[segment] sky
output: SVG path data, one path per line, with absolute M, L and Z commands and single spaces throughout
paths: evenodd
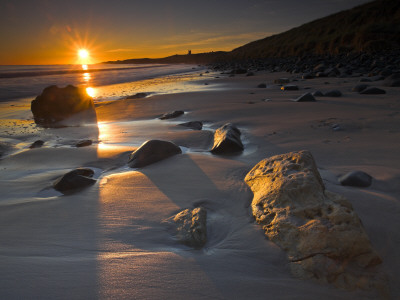
M 249 42 L 282 32 L 336 12 L 369 2 L 368 0 L 214 0 L 60 0 L 0 0 L 0 65 L 21 64 L 57 64 L 96 63 L 104 61 L 134 58 L 157 58 L 177 54 L 186 54 L 189 49 L 194 53 L 216 51 L 230 51 Z M 87 49 L 91 55 L 84 61 L 78 58 L 77 51 L 81 48 Z

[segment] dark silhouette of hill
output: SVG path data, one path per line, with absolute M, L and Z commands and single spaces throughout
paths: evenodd
M 352 52 L 364 52 L 369 53 L 400 49 L 400 0 L 376 0 L 308 23 L 279 34 L 267 37 L 247 44 L 228 52 L 216 52 L 186 55 L 176 55 L 159 59 L 136 59 L 120 61 L 115 63 L 193 63 L 200 64 L 218 61 L 241 60 L 265 58 L 313 55 L 333 55 Z
M 391 50 L 400 48 L 400 0 L 378 0 L 322 18 L 292 29 L 283 33 L 271 36 L 245 45 L 235 49 L 229 55 L 240 59 L 251 58 L 301 56 L 307 54 L 337 54 L 347 52 L 370 52 Z

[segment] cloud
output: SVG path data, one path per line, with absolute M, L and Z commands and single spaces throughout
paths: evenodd
M 124 52 L 135 52 L 138 50 L 127 48 L 120 48 L 118 49 L 112 49 L 105 51 L 109 53 Z

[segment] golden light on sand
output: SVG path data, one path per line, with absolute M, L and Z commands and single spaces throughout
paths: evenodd
M 91 87 L 87 87 L 86 89 L 86 93 L 91 97 L 95 97 L 96 93 L 95 89 Z
M 78 53 L 79 58 L 83 59 L 87 59 L 89 56 L 89 52 L 85 49 L 80 49 L 79 48 Z

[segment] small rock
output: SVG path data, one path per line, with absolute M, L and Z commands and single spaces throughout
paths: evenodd
M 182 153 L 181 149 L 173 143 L 168 141 L 158 140 L 149 140 L 142 144 L 136 151 L 132 152 L 129 158 L 128 165 L 132 168 L 140 168 L 154 163 L 170 157 Z
M 290 83 L 290 79 L 288 78 L 278 78 L 280 79 L 275 79 L 274 82 L 274 84 L 285 84 Z
M 373 177 L 366 173 L 362 171 L 352 171 L 340 177 L 339 177 L 338 181 L 342 184 L 340 185 L 348 186 L 365 187 L 369 187 L 372 183 L 372 181 Z
M 400 73 L 395 73 L 385 79 L 383 83 L 383 86 L 390 87 L 400 87 Z
M 129 96 L 125 99 L 135 99 L 144 98 L 148 96 L 148 94 L 147 93 L 139 92 L 141 93 L 137 93 L 134 95 Z
M 184 114 L 184 111 L 182 111 L 178 110 L 180 111 L 175 111 L 163 114 L 159 119 L 163 120 L 168 119 L 175 118 L 180 116 Z
M 247 77 L 256 75 L 252 72 L 248 72 L 246 75 Z
M 92 145 L 92 140 L 82 140 L 78 142 L 77 142 L 75 146 L 78 147 L 84 147 Z
M 375 87 L 369 87 L 365 89 L 360 92 L 360 94 L 367 94 L 371 95 L 382 94 L 386 94 L 386 91 L 382 89 Z
M 342 95 L 342 93 L 338 90 L 333 90 L 326 92 L 324 95 L 324 96 L 329 97 L 341 97 Z
M 317 90 L 319 91 L 315 91 L 312 95 L 315 97 L 323 97 L 324 95 L 321 91 Z
M 359 93 L 369 87 L 371 85 L 365 84 L 360 84 L 356 85 L 355 87 L 353 87 L 352 91 L 355 92 L 359 92 Z
M 78 168 L 65 174 L 60 178 L 56 180 L 53 184 L 54 189 L 59 191 L 64 194 L 71 194 L 81 190 L 95 183 L 96 181 L 95 179 L 91 178 L 94 174 L 93 170 L 86 168 Z
M 316 100 L 314 96 L 310 93 L 305 93 L 307 94 L 304 94 L 297 98 L 292 101 L 296 102 L 315 102 Z
M 214 134 L 214 144 L 211 150 L 212 153 L 217 154 L 227 154 L 240 152 L 244 150 L 244 147 L 242 143 L 240 138 L 241 134 L 240 130 L 234 125 L 229 122 L 216 130 Z
M 35 148 L 39 148 L 43 146 L 44 145 L 44 141 L 40 140 L 38 140 L 36 141 L 31 144 L 29 148 L 31 149 Z
M 192 121 L 188 122 L 179 124 L 179 126 L 182 126 L 190 128 L 196 130 L 202 130 L 203 124 L 202 122 L 198 121 Z
M 299 87 L 296 85 L 284 85 L 286 86 L 282 86 L 281 89 L 281 90 L 288 91 L 299 90 Z
M 302 79 L 313 79 L 315 76 L 313 74 L 309 73 L 306 73 L 302 75 Z
M 182 243 L 188 246 L 193 247 L 197 249 L 203 247 L 207 240 L 207 228 L 206 224 L 207 216 L 207 211 L 201 207 L 197 207 L 192 210 L 190 209 L 186 209 L 182 211 L 168 220 L 166 221 L 173 221 L 176 226 L 175 234 L 176 232 L 176 238 Z
M 268 86 L 264 83 L 259 84 L 257 87 L 260 88 L 265 88 Z

